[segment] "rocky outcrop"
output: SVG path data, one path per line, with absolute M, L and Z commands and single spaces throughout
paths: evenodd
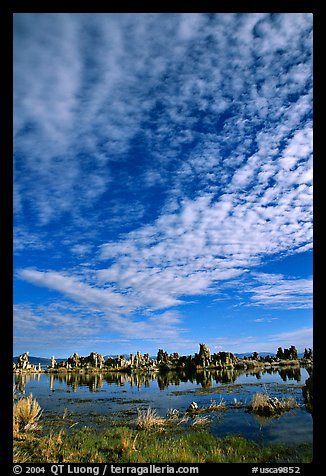
M 54 369 L 56 365 L 56 362 L 53 355 L 51 358 L 51 367 L 49 368 Z
M 57 362 L 53 355 L 51 359 L 51 363 L 48 367 L 48 371 L 52 372 L 59 371 L 63 372 L 78 371 L 98 371 L 102 370 L 109 371 L 139 371 L 137 372 L 180 370 L 178 371 L 197 370 L 205 371 L 210 369 L 223 370 L 242 369 L 240 370 L 253 369 L 272 368 L 282 366 L 289 366 L 312 365 L 312 353 L 311 349 L 305 351 L 305 358 L 292 360 L 275 357 L 266 356 L 266 358 L 259 356 L 257 352 L 246 358 L 240 358 L 229 352 L 219 351 L 221 352 L 211 354 L 210 349 L 203 343 L 199 343 L 199 352 L 193 355 L 181 356 L 176 352 L 170 354 L 162 349 L 158 349 L 157 358 L 151 359 L 148 353 L 142 354 L 139 351 L 135 354 L 130 354 L 129 358 L 124 355 L 120 355 L 115 357 L 108 357 L 105 361 L 104 356 L 96 352 L 92 352 L 86 357 L 81 356 L 76 352 L 65 361 Z M 41 365 L 36 366 L 30 363 L 28 359 L 28 351 L 19 356 L 17 364 L 13 363 L 13 369 L 15 372 L 30 371 L 41 371 Z M 280 347 L 278 351 L 279 355 L 286 353 L 285 351 L 289 350 L 288 355 L 293 356 L 296 351 L 294 345 L 290 348 L 283 351 Z
M 209 348 L 204 344 L 202 343 L 203 344 L 199 344 L 200 348 L 199 353 L 199 365 L 202 367 L 208 367 L 211 363 L 211 357 Z
M 26 372 L 40 372 L 42 371 L 40 362 L 38 365 L 32 364 L 29 361 L 29 352 L 25 352 L 19 356 L 17 364 L 13 363 L 13 371 L 17 373 Z
M 193 401 L 188 407 L 186 411 L 189 412 L 189 413 L 198 411 L 198 405 L 197 403 Z

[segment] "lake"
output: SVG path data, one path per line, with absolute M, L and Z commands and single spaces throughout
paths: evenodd
M 305 368 L 293 367 L 283 367 L 276 370 L 252 371 L 227 370 L 219 371 L 204 370 L 196 373 L 170 371 L 166 372 L 140 373 L 91 373 L 85 374 L 71 373 L 67 374 L 51 373 L 14 375 L 14 383 L 19 391 L 28 395 L 32 393 L 43 409 L 42 424 L 45 429 L 55 426 L 67 429 L 88 426 L 106 427 L 111 421 L 137 419 L 138 409 L 146 409 L 150 407 L 157 410 L 158 415 L 165 417 L 168 410 L 173 408 L 184 414 L 192 401 L 196 402 L 200 408 L 207 408 L 210 404 L 223 402 L 226 406 L 226 411 L 210 412 L 200 414 L 209 417 L 208 429 L 217 436 L 224 436 L 228 434 L 239 434 L 262 443 L 283 443 L 289 445 L 300 443 L 312 443 L 313 433 L 313 420 L 305 405 L 303 388 L 310 375 Z M 275 418 L 266 418 L 258 417 L 248 412 L 246 407 L 256 392 L 266 393 L 272 398 L 295 397 L 298 407 Z

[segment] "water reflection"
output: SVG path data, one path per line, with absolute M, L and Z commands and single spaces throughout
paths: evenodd
M 309 374 L 309 378 L 305 381 L 305 384 L 302 390 L 304 401 L 305 407 L 307 411 L 313 415 L 313 371 L 312 367 L 307 367 L 307 370 Z
M 57 381 L 65 384 L 72 389 L 73 392 L 76 392 L 80 386 L 87 386 L 91 392 L 95 392 L 103 386 L 103 374 L 97 373 L 90 373 L 86 374 L 72 373 L 60 375 L 61 374 L 54 374 L 50 373 L 50 388 L 53 392 L 54 383 Z
M 21 393 L 25 393 L 25 390 L 26 386 L 31 380 L 39 382 L 41 377 L 41 376 L 40 372 L 39 374 L 16 374 L 15 377 L 15 385 L 17 390 Z
M 292 367 L 288 366 L 290 367 L 281 367 L 278 371 L 280 376 L 285 383 L 288 379 L 296 380 L 298 382 L 302 381 L 301 380 L 301 376 L 300 367 Z
M 179 371 L 151 372 L 135 372 L 79 373 L 75 372 L 69 373 L 48 373 L 50 390 L 53 391 L 55 382 L 64 384 L 71 388 L 73 392 L 76 392 L 80 386 L 87 386 L 91 392 L 95 392 L 102 388 L 104 382 L 110 385 L 136 387 L 139 389 L 142 387 L 150 387 L 150 384 L 155 381 L 161 391 L 165 390 L 171 385 L 178 386 L 182 383 L 188 382 L 199 385 L 203 388 L 209 388 L 216 384 L 227 384 L 234 383 L 241 375 L 252 376 L 260 380 L 264 374 L 278 374 L 284 382 L 291 380 L 301 381 L 300 367 L 281 367 L 277 368 L 266 368 L 262 370 L 253 369 L 244 371 L 240 369 L 208 370 L 201 370 L 196 372 L 192 372 L 188 370 Z M 16 387 L 20 392 L 24 392 L 27 383 L 32 379 L 40 380 L 42 374 L 15 374 L 15 381 Z M 312 400 L 312 383 L 310 384 L 308 379 L 305 386 L 304 398 Z

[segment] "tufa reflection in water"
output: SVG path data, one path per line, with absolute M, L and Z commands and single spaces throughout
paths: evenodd
M 307 411 L 313 415 L 313 371 L 312 367 L 307 367 L 307 370 L 309 374 L 309 378 L 305 381 L 305 384 L 302 390 L 304 401 L 305 407 Z
M 48 376 L 49 380 L 50 390 L 53 391 L 55 382 L 59 382 L 65 384 L 75 393 L 80 386 L 87 386 L 91 392 L 95 392 L 102 388 L 104 382 L 110 385 L 124 386 L 128 385 L 132 388 L 150 387 L 151 382 L 157 382 L 159 389 L 163 391 L 171 385 L 178 386 L 182 383 L 188 382 L 199 385 L 205 389 L 209 389 L 214 384 L 229 384 L 233 383 L 242 375 L 249 376 L 253 376 L 259 381 L 264 374 L 278 374 L 284 382 L 291 380 L 301 381 L 300 367 L 286 367 L 248 370 L 244 371 L 240 369 L 208 370 L 186 371 L 187 370 L 177 371 L 149 372 L 134 372 L 128 373 L 124 372 L 92 373 L 50 373 Z M 30 380 L 40 380 L 41 374 L 16 374 L 14 383 L 20 392 L 24 393 L 26 385 Z M 312 370 L 307 369 L 311 376 L 311 383 L 309 378 L 306 382 L 304 394 L 305 402 L 311 401 L 311 409 L 312 407 Z M 306 404 L 310 407 L 310 402 Z
M 24 373 L 26 374 L 16 374 L 15 377 L 15 383 L 17 391 L 21 393 L 25 393 L 26 384 L 32 380 L 36 381 L 35 380 L 39 382 L 41 378 L 41 374 L 30 374 Z

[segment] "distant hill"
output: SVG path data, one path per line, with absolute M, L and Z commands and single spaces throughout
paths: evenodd
M 104 355 L 104 360 L 107 360 L 109 358 L 114 358 L 114 359 L 118 357 L 118 356 L 122 356 L 126 358 L 128 360 L 130 358 L 130 354 L 112 354 L 108 355 Z
M 235 353 L 234 355 L 241 358 L 252 356 L 253 352 L 248 352 L 246 353 Z M 268 355 L 273 356 L 277 355 L 275 353 L 263 352 L 258 352 L 258 356 L 266 357 Z
M 111 355 L 112 354 L 103 356 L 106 361 L 109 357 L 112 358 L 117 358 L 117 357 L 122 355 L 124 357 L 128 360 L 130 359 L 130 354 L 119 354 Z M 149 356 L 150 360 L 155 360 L 157 357 L 157 355 L 153 355 L 155 356 Z M 133 354 L 134 356 L 137 354 Z
M 248 352 L 246 353 L 235 353 L 234 355 L 241 358 L 248 357 L 252 355 L 252 352 Z M 258 352 L 258 356 L 266 357 L 268 355 L 272 357 L 275 357 L 276 355 L 276 353 L 262 352 Z M 301 358 L 303 358 L 304 353 L 298 353 L 298 357 Z

